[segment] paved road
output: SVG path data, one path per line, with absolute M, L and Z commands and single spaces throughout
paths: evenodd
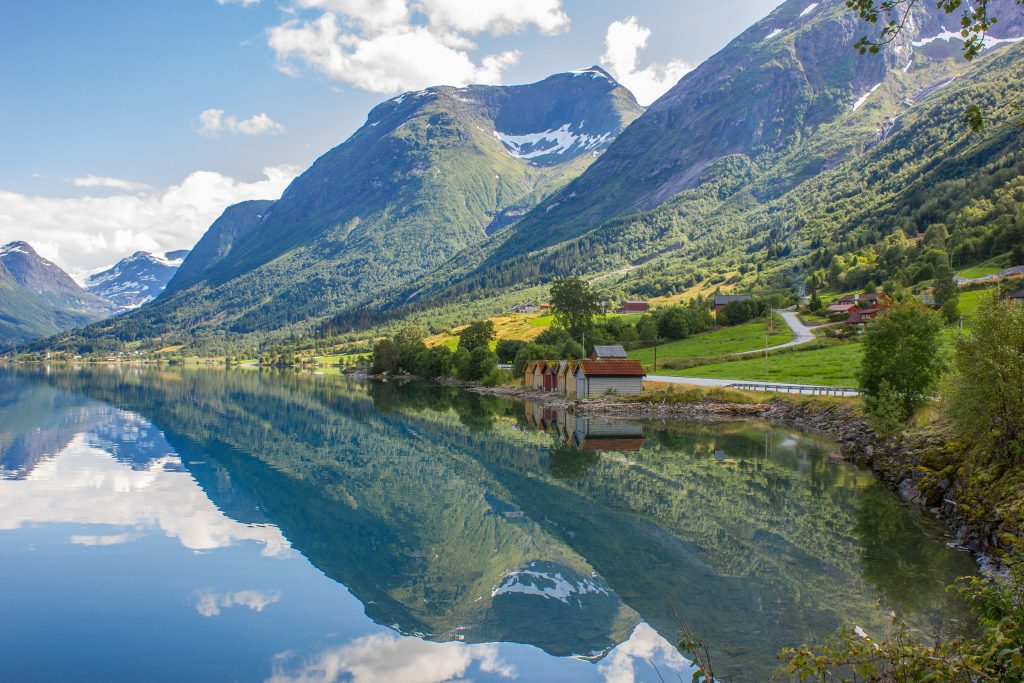
M 789 311 L 776 311 L 783 319 L 794 334 L 794 339 L 788 342 L 770 347 L 766 350 L 771 351 L 805 344 L 816 339 L 810 328 L 804 325 L 800 319 L 797 312 Z M 764 353 L 765 349 L 762 349 L 724 354 L 730 356 L 739 356 L 748 355 L 756 353 Z
M 744 389 L 755 390 L 805 394 L 824 393 L 825 386 L 770 382 L 762 382 L 750 380 L 704 378 L 657 375 L 648 375 L 645 379 L 652 382 L 661 382 L 665 383 L 707 387 L 727 387 L 738 384 L 742 384 Z M 841 395 L 855 396 L 858 392 L 850 389 Z

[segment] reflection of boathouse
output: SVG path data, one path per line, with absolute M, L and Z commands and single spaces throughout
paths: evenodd
M 580 450 L 595 451 L 639 451 L 644 442 L 642 427 L 636 424 L 598 418 L 578 416 L 561 408 L 553 407 L 526 400 L 524 404 L 524 414 L 527 425 L 544 432 L 555 432 L 560 440 Z
M 575 420 L 575 427 L 573 435 L 575 445 L 579 450 L 594 451 L 637 451 L 642 448 L 644 441 L 643 429 L 639 424 L 635 424 L 592 418 L 580 417 Z

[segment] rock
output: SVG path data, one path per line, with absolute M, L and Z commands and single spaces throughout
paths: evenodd
M 904 501 L 910 504 L 917 505 L 921 505 L 923 497 L 921 493 L 918 489 L 916 484 L 911 478 L 905 478 L 899 485 L 898 490 L 899 494 Z

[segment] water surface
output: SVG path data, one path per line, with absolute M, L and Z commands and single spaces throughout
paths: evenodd
M 949 549 L 936 529 L 913 516 L 865 473 L 835 460 L 827 440 L 753 423 L 618 422 L 574 417 L 533 405 L 440 387 L 357 382 L 343 377 L 245 371 L 158 371 L 135 369 L 0 371 L 0 655 L 4 680 L 19 681 L 494 681 L 689 681 L 689 663 L 674 647 L 681 621 L 710 641 L 719 673 L 735 681 L 767 680 L 778 648 L 821 639 L 846 623 L 883 635 L 896 617 L 931 630 L 957 630 L 963 607 L 942 587 L 973 568 L 968 558 Z

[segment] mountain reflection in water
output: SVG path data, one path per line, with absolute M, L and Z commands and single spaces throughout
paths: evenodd
M 0 372 L 0 579 L 0 649 L 13 680 L 271 680 L 442 681 L 468 676 L 476 680 L 651 680 L 688 674 L 687 660 L 674 649 L 681 619 L 711 643 L 719 670 L 737 681 L 767 679 L 778 648 L 820 638 L 851 621 L 879 635 L 889 629 L 893 615 L 934 630 L 954 628 L 962 606 L 942 587 L 972 568 L 969 559 L 946 548 L 938 531 L 915 519 L 865 473 L 829 459 L 830 444 L 793 432 L 750 423 L 610 422 L 445 387 L 358 382 L 342 377 L 244 371 L 67 370 L 47 372 Z M 132 646 L 137 664 L 125 663 L 120 648 Z

